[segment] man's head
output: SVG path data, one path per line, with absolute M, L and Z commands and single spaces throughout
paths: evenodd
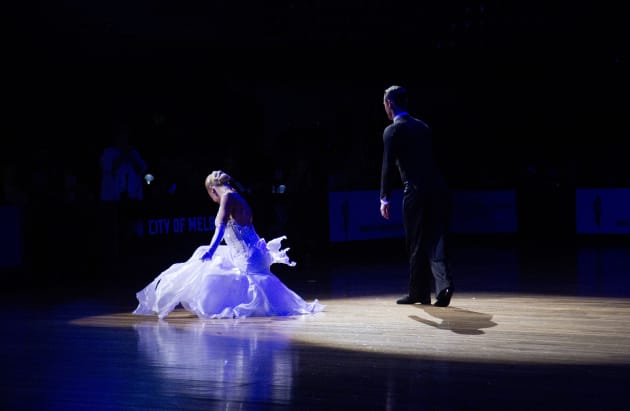
M 385 90 L 383 102 L 386 114 L 390 120 L 393 120 L 396 114 L 407 110 L 408 104 L 408 98 L 407 91 L 403 86 L 394 85 L 389 87 Z

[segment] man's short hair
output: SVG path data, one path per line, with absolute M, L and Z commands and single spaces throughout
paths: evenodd
M 407 91 L 404 87 L 396 85 L 392 85 L 385 90 L 384 96 L 384 100 L 389 100 L 395 104 L 398 108 L 402 109 L 406 109 L 408 106 L 408 96 Z

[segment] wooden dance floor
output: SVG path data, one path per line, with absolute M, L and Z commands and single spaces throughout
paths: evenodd
M 535 410 L 630 410 L 630 249 L 626 245 L 582 246 L 560 251 L 543 247 L 525 250 L 517 246 L 466 243 L 455 248 L 452 259 L 457 291 L 449 308 L 396 305 L 395 300 L 404 294 L 407 276 L 403 259 L 362 256 L 334 259 L 307 269 L 278 271 L 278 277 L 307 300 L 317 298 L 328 307 L 325 312 L 310 316 L 201 320 L 180 309 L 164 320 L 130 315 L 136 304 L 134 292 L 157 273 L 135 273 L 135 278 L 107 285 L 94 283 L 74 289 L 5 290 L 2 347 L 2 410 Z

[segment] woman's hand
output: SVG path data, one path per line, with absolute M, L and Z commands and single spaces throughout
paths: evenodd
M 202 261 L 206 261 L 211 260 L 214 253 L 213 250 L 208 250 L 207 252 L 203 254 L 200 258 Z

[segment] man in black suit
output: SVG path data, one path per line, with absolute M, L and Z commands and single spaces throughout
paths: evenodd
M 432 280 L 435 288 L 436 299 L 435 306 L 444 307 L 449 306 L 453 291 L 453 285 L 446 248 L 446 235 L 449 228 L 451 204 L 450 192 L 444 178 L 439 169 L 433 154 L 431 129 L 422 121 L 413 117 L 407 112 L 408 98 L 406 89 L 400 86 L 391 86 L 385 90 L 383 102 L 386 114 L 392 123 L 385 128 L 383 135 L 384 150 L 381 174 L 380 207 L 381 215 L 388 220 L 390 216 L 390 198 L 394 174 L 397 167 L 403 186 L 403 221 L 410 273 L 408 294 L 397 301 L 398 304 L 431 304 L 431 294 Z

